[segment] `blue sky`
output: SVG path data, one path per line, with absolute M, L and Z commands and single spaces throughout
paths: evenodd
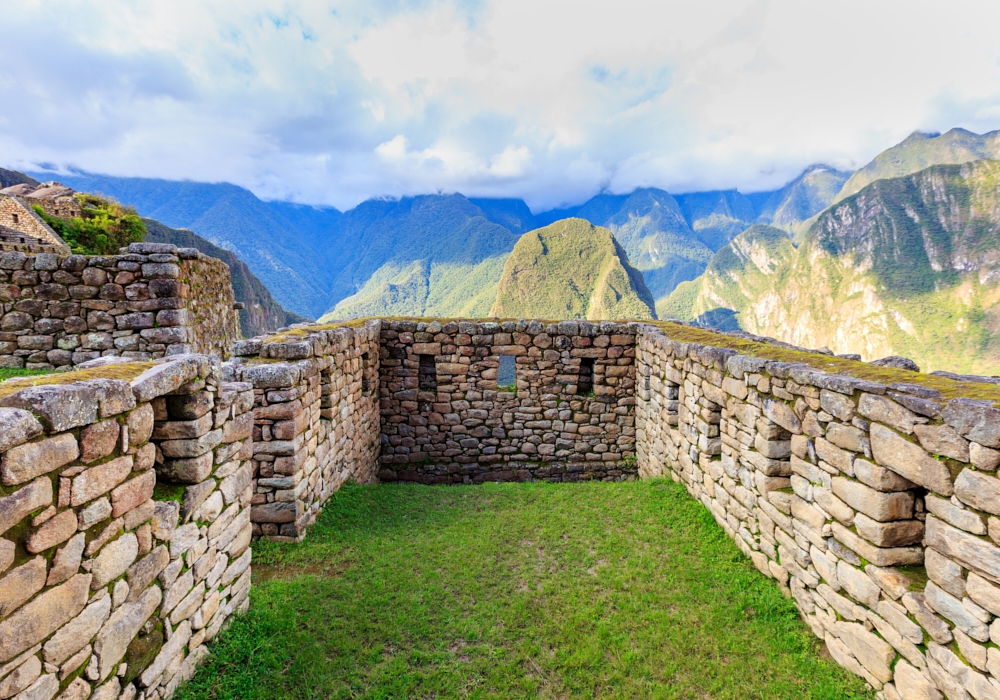
M 369 197 L 458 190 L 470 196 L 522 196 L 535 210 L 581 201 L 598 192 L 657 186 L 673 192 L 738 187 L 747 192 L 779 186 L 814 161 L 855 168 L 916 129 L 944 131 L 956 125 L 980 132 L 1000 128 L 1000 2 L 780 1 L 612 2 L 525 0 L 450 2 L 390 0 L 332 2 L 245 0 L 7 0 L 0 34 L 0 165 L 25 169 L 44 163 L 121 175 L 235 182 L 264 197 L 349 207 Z

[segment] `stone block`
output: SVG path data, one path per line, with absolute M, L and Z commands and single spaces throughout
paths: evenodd
M 126 479 L 133 469 L 133 458 L 129 456 L 123 456 L 90 468 L 73 477 L 71 491 L 71 504 L 75 506 L 83 504 L 109 491 Z
M 859 482 L 842 477 L 834 477 L 832 481 L 833 493 L 854 509 L 880 522 L 911 519 L 913 515 L 914 498 L 911 492 L 884 493 L 870 488 Z
M 925 524 L 925 541 L 927 546 L 932 547 L 945 556 L 968 568 L 1000 580 L 1000 549 L 988 541 L 960 530 L 935 517 L 928 517 Z
M 949 471 L 945 465 L 929 456 L 922 448 L 908 441 L 890 429 L 876 423 L 871 425 L 870 436 L 873 455 L 877 463 L 888 468 L 912 482 L 924 487 L 942 496 L 951 496 L 954 491 Z
M 952 427 L 946 424 L 940 425 L 921 425 L 914 425 L 914 431 L 922 447 L 931 453 L 948 457 L 964 462 L 969 462 L 970 457 L 969 450 L 969 442 L 958 434 Z
M 973 511 L 958 507 L 949 500 L 939 498 L 929 493 L 925 498 L 925 505 L 928 511 L 956 527 L 976 535 L 983 535 L 987 534 L 987 528 L 981 516 Z
M 152 586 L 145 590 L 138 600 L 125 603 L 115 610 L 99 631 L 94 646 L 94 652 L 98 660 L 98 680 L 103 680 L 116 670 L 129 645 L 158 606 L 162 598 L 162 593 L 158 587 Z
M 961 501 L 973 507 L 1000 516 L 1000 478 L 968 468 L 961 471 L 954 483 L 955 494 Z
M 1000 409 L 995 408 L 990 401 L 980 401 L 964 398 L 958 398 L 949 401 L 942 413 L 945 421 L 955 429 L 961 435 L 969 440 L 991 448 L 1000 448 Z
M 15 408 L 0 408 L 0 452 L 5 452 L 41 434 L 43 430 L 42 426 L 34 416 L 28 411 Z
M 51 479 L 44 477 L 40 477 L 8 496 L 0 498 L 0 534 L 4 533 L 17 524 L 31 513 L 51 504 L 53 500 L 53 491 Z
M 881 522 L 871 519 L 863 513 L 857 513 L 854 522 L 858 535 L 879 547 L 895 547 L 919 544 L 923 534 L 923 523 L 918 520 L 897 520 L 890 522 Z
M 63 434 L 55 437 L 19 445 L 8 450 L 0 462 L 0 474 L 5 485 L 16 485 L 30 480 L 59 468 L 75 460 L 79 455 L 79 448 L 76 438 L 71 434 Z
M 31 553 L 38 553 L 60 544 L 68 539 L 76 533 L 78 525 L 77 514 L 72 510 L 64 510 L 47 521 L 34 533 L 29 538 L 26 544 L 27 551 Z
M 130 511 L 152 497 L 156 481 L 156 473 L 152 470 L 147 470 L 140 475 L 121 484 L 113 489 L 111 493 L 111 500 L 113 508 L 112 516 L 117 517 Z
M 102 421 L 85 427 L 80 433 L 80 459 L 84 462 L 91 462 L 110 455 L 116 447 L 120 431 L 117 421 L 112 419 Z
M 860 397 L 858 405 L 858 413 L 865 417 L 896 429 L 907 434 L 912 434 L 914 425 L 927 422 L 926 418 L 919 416 L 887 397 L 865 393 Z
M 45 586 L 47 568 L 45 558 L 38 556 L 11 570 L 0 579 L 0 618 L 6 617 L 28 600 Z
M 82 611 L 86 602 L 92 576 L 88 574 L 78 574 L 65 583 L 47 590 L 9 616 L 0 623 L 0 663 L 4 662 L 49 636 L 49 635 Z
M 97 393 L 94 387 L 79 383 L 64 385 L 45 385 L 25 388 L 0 399 L 0 406 L 14 407 L 29 410 L 41 419 L 42 423 L 50 433 L 61 433 L 96 421 L 98 408 Z

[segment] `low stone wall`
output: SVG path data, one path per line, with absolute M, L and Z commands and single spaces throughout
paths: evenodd
M 834 660 L 863 677 L 889 699 L 1000 698 L 1000 518 L 1000 482 L 995 473 L 1000 460 L 1000 413 L 990 402 L 961 398 L 962 393 L 1000 396 L 995 387 L 936 380 L 953 398 L 916 383 L 885 384 L 826 373 L 806 365 L 744 356 L 724 347 L 678 342 L 650 325 L 639 334 L 638 451 L 640 472 L 645 476 L 670 475 L 701 501 L 759 569 L 789 592 L 815 634 L 824 640 Z
M 191 249 L 179 249 L 171 244 L 132 244 L 127 254 L 106 257 L 12 252 L 0 253 L 0 368 L 45 368 L 77 365 L 104 355 L 146 360 L 195 350 L 227 357 L 230 344 L 240 336 L 227 265 Z
M 250 425 L 252 394 L 249 385 L 220 383 L 218 359 L 197 355 L 184 355 L 157 363 L 125 363 L 58 376 L 57 382 L 21 389 L 9 383 L 0 385 L 0 634 L 0 697 L 49 698 L 169 698 L 180 682 L 190 677 L 210 642 L 233 612 L 247 608 L 250 583 Z
M 492 481 L 623 479 L 636 475 L 634 444 L 634 383 L 635 325 L 609 322 L 564 321 L 553 323 L 534 320 L 498 321 L 391 321 L 383 323 L 380 389 L 381 437 L 381 480 L 429 483 L 472 483 Z M 509 390 L 497 386 L 500 363 L 503 357 L 513 358 Z M 582 366 L 590 386 L 580 391 Z
M 233 347 L 238 359 L 226 366 L 226 375 L 251 384 L 254 392 L 253 459 L 253 507 L 251 513 L 254 535 L 280 541 L 301 540 L 326 501 L 349 478 L 360 484 L 374 482 L 379 448 L 379 421 L 377 400 L 380 321 L 370 321 L 358 327 L 314 326 L 289 334 L 238 342 Z

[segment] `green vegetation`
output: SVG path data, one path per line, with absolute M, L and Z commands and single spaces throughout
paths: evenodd
M 820 654 L 821 647 L 774 582 L 758 573 L 699 503 L 672 481 L 624 483 L 524 484 L 442 487 L 402 486 L 346 486 L 329 501 L 303 544 L 255 544 L 250 611 L 232 622 L 195 676 L 176 696 L 182 700 L 228 698 L 602 698 L 827 699 L 874 698 L 862 681 Z
M 67 372 L 55 372 L 51 370 L 2 370 L 6 372 L 12 372 L 21 373 L 8 376 L 0 375 L 5 379 L 12 379 L 0 384 L 0 397 L 9 395 L 30 386 L 69 384 L 94 379 L 117 379 L 131 381 L 156 364 L 151 362 L 135 362 L 119 363 L 88 369 L 80 369 Z
M 6 368 L 0 368 L 0 382 L 5 381 L 9 379 L 36 376 L 53 373 L 56 370 L 46 369 L 28 369 Z
M 74 253 L 93 255 L 105 255 L 116 254 L 120 248 L 134 242 L 141 241 L 146 233 L 146 226 L 133 207 L 123 205 L 113 200 L 95 195 L 78 193 L 76 198 L 82 209 L 82 217 L 67 219 L 50 216 L 40 207 L 36 205 L 32 207 L 43 219 L 70 247 Z
M 915 173 L 934 165 L 960 164 L 981 159 L 1000 159 L 1000 130 L 979 135 L 963 129 L 955 128 L 941 135 L 915 132 L 902 142 L 884 151 L 874 158 L 872 162 L 854 173 L 846 182 L 834 201 L 840 201 L 860 191 L 868 185 L 880 179 L 896 178 Z
M 751 228 L 715 255 L 701 279 L 681 287 L 657 308 L 659 315 L 727 329 L 739 328 L 806 347 L 828 347 L 839 353 L 860 353 L 867 361 L 894 354 L 913 358 L 925 371 L 946 370 L 962 373 L 1000 374 L 1000 262 L 995 253 L 1000 244 L 1000 161 L 978 161 L 961 165 L 938 165 L 906 177 L 878 180 L 815 217 L 797 244 L 777 229 Z
M 491 316 L 608 319 L 634 319 L 653 318 L 653 298 L 643 281 L 642 275 L 629 264 L 627 256 L 608 229 L 594 226 L 584 219 L 573 218 L 562 220 L 543 228 L 524 234 L 505 263 L 495 302 L 490 312 Z

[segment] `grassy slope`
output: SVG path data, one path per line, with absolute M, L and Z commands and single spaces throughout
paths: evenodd
M 921 171 L 933 165 L 960 164 L 980 159 L 1000 158 L 1000 130 L 980 135 L 961 129 L 956 128 L 938 136 L 916 132 L 900 143 L 884 151 L 874 158 L 872 162 L 854 173 L 846 182 L 834 201 L 840 201 L 858 192 L 866 186 L 879 179 L 896 178 Z
M 640 273 L 630 266 L 624 253 L 608 229 L 593 226 L 586 220 L 575 218 L 560 221 L 522 236 L 507 260 L 490 315 L 505 317 L 587 318 L 596 319 L 652 318 L 653 301 Z
M 841 699 L 874 697 L 862 683 L 819 653 L 820 646 L 772 581 L 758 574 L 700 504 L 671 482 L 554 485 L 539 483 L 465 487 L 347 486 L 332 498 L 302 545 L 256 544 L 251 611 L 233 622 L 193 680 L 179 691 L 180 700 L 227 698 L 587 698 Z
M 1000 373 L 1000 292 L 1000 162 L 982 161 L 962 166 L 936 166 L 909 177 L 878 181 L 818 216 L 797 250 L 776 240 L 760 246 L 768 254 L 759 259 L 779 258 L 785 261 L 769 268 L 731 249 L 719 252 L 704 277 L 678 291 L 658 309 L 661 315 L 690 320 L 726 309 L 737 312 L 740 328 L 810 347 L 827 346 L 837 352 L 860 352 L 867 360 L 898 353 L 915 359 L 925 370 L 943 369 L 984 374 Z M 735 257 L 742 259 L 739 266 L 720 264 Z M 714 267 L 725 267 L 724 273 L 712 274 Z

